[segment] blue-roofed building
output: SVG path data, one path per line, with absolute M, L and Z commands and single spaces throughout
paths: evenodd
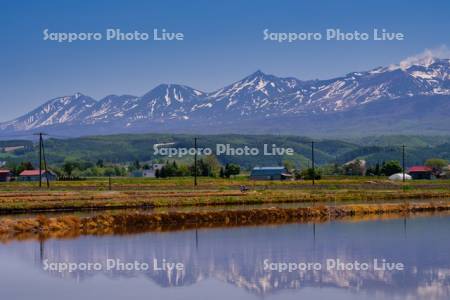
M 283 180 L 290 179 L 292 178 L 292 174 L 284 167 L 254 167 L 251 172 L 250 177 L 250 179 L 255 180 Z

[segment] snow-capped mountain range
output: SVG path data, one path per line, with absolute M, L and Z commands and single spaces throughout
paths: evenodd
M 78 93 L 53 99 L 21 117 L 8 122 L 0 123 L 0 131 L 5 135 L 44 128 L 58 131 L 69 128 L 90 128 L 82 134 L 101 132 L 164 131 L 195 131 L 208 132 L 208 128 L 215 132 L 261 132 L 274 126 L 283 120 L 290 120 L 284 128 L 290 128 L 289 133 L 296 133 L 293 122 L 305 123 L 305 120 L 314 120 L 319 127 L 337 126 L 332 120 L 362 116 L 378 117 L 382 119 L 383 111 L 378 107 L 371 113 L 374 103 L 382 103 L 390 115 L 398 100 L 409 113 L 409 117 L 400 115 L 400 122 L 412 120 L 402 120 L 423 112 L 423 107 L 435 106 L 435 110 L 445 114 L 439 117 L 450 124 L 450 117 L 447 113 L 450 106 L 450 59 L 429 58 L 409 64 L 403 64 L 381 67 L 366 72 L 353 72 L 341 77 L 325 80 L 314 80 L 304 81 L 294 78 L 281 78 L 258 71 L 232 84 L 213 92 L 204 92 L 187 86 L 174 84 L 161 84 L 142 96 L 122 95 L 110 95 L 98 101 L 88 96 Z M 430 119 L 437 118 L 433 114 Z

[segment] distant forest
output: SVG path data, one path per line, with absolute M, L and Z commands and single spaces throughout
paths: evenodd
M 153 155 L 153 145 L 161 143 L 175 143 L 170 147 L 181 148 L 191 148 L 194 144 L 194 135 L 148 134 L 125 134 L 121 135 L 96 136 L 66 139 L 59 139 L 49 136 L 45 141 L 45 150 L 49 165 L 61 165 L 68 160 L 84 161 L 94 163 L 101 161 L 119 164 L 140 161 L 166 162 L 167 157 Z M 351 139 L 346 140 L 326 139 L 315 140 L 315 160 L 318 165 L 341 164 L 356 159 L 365 159 L 369 165 L 391 160 L 402 160 L 401 145 L 406 145 L 406 162 L 407 166 L 422 164 L 429 158 L 439 158 L 450 160 L 450 136 L 382 136 Z M 215 149 L 216 144 L 229 144 L 234 147 L 255 147 L 262 150 L 264 144 L 294 149 L 295 154 L 291 156 L 229 156 L 221 155 L 217 157 L 221 164 L 234 163 L 240 165 L 244 170 L 256 166 L 268 166 L 281 165 L 287 161 L 299 168 L 307 168 L 311 162 L 311 138 L 294 136 L 262 135 L 232 135 L 206 135 L 198 136 L 198 147 Z M 13 141 L 0 141 L 0 161 L 11 163 L 17 163 L 28 161 L 36 164 L 38 157 L 38 147 L 36 142 L 21 140 Z M 24 146 L 24 149 L 11 152 L 4 152 L 5 147 Z M 188 156 L 180 159 L 171 157 L 169 160 L 192 161 L 193 157 Z

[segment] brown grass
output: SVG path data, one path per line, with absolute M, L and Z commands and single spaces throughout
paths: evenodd
M 121 234 L 151 231 L 179 230 L 197 227 L 218 227 L 289 223 L 315 221 L 320 222 L 332 219 L 342 219 L 352 217 L 359 217 L 389 215 L 395 214 L 399 216 L 424 212 L 450 211 L 450 202 L 430 202 L 429 203 L 375 204 L 342 205 L 336 207 L 323 205 L 300 208 L 276 208 L 258 209 L 226 210 L 207 212 L 198 211 L 186 212 L 175 212 L 155 213 L 151 214 L 138 212 L 113 214 L 103 214 L 82 218 L 74 216 L 50 217 L 41 216 L 24 219 L 0 219 L 0 240 L 5 241 L 13 239 L 38 238 L 58 237 L 59 238 L 83 235 Z

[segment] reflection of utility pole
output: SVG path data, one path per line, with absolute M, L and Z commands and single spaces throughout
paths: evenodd
M 197 186 L 197 137 L 195 137 L 194 140 L 194 147 L 195 151 L 194 156 L 194 186 Z
M 314 221 L 313 226 L 313 238 L 315 242 L 316 236 L 316 225 Z
M 195 236 L 196 246 L 196 250 L 198 250 L 198 230 L 196 227 L 195 232 Z
M 404 236 L 406 239 L 407 235 L 407 220 L 405 215 L 403 225 L 404 229 L 403 227 L 404 231 Z
M 311 141 L 311 153 L 312 169 L 312 184 L 315 185 L 315 164 L 314 147 L 314 141 Z
M 44 241 L 41 237 L 41 239 L 39 239 L 40 253 L 40 261 L 42 264 L 44 257 Z
M 46 134 L 41 132 L 39 133 L 33 134 L 39 136 L 39 186 L 41 189 L 42 185 L 42 161 L 44 164 L 45 175 L 47 186 L 47 188 L 50 188 L 50 185 L 48 177 L 48 172 L 46 160 L 45 151 L 44 145 L 43 136 L 48 134 Z

